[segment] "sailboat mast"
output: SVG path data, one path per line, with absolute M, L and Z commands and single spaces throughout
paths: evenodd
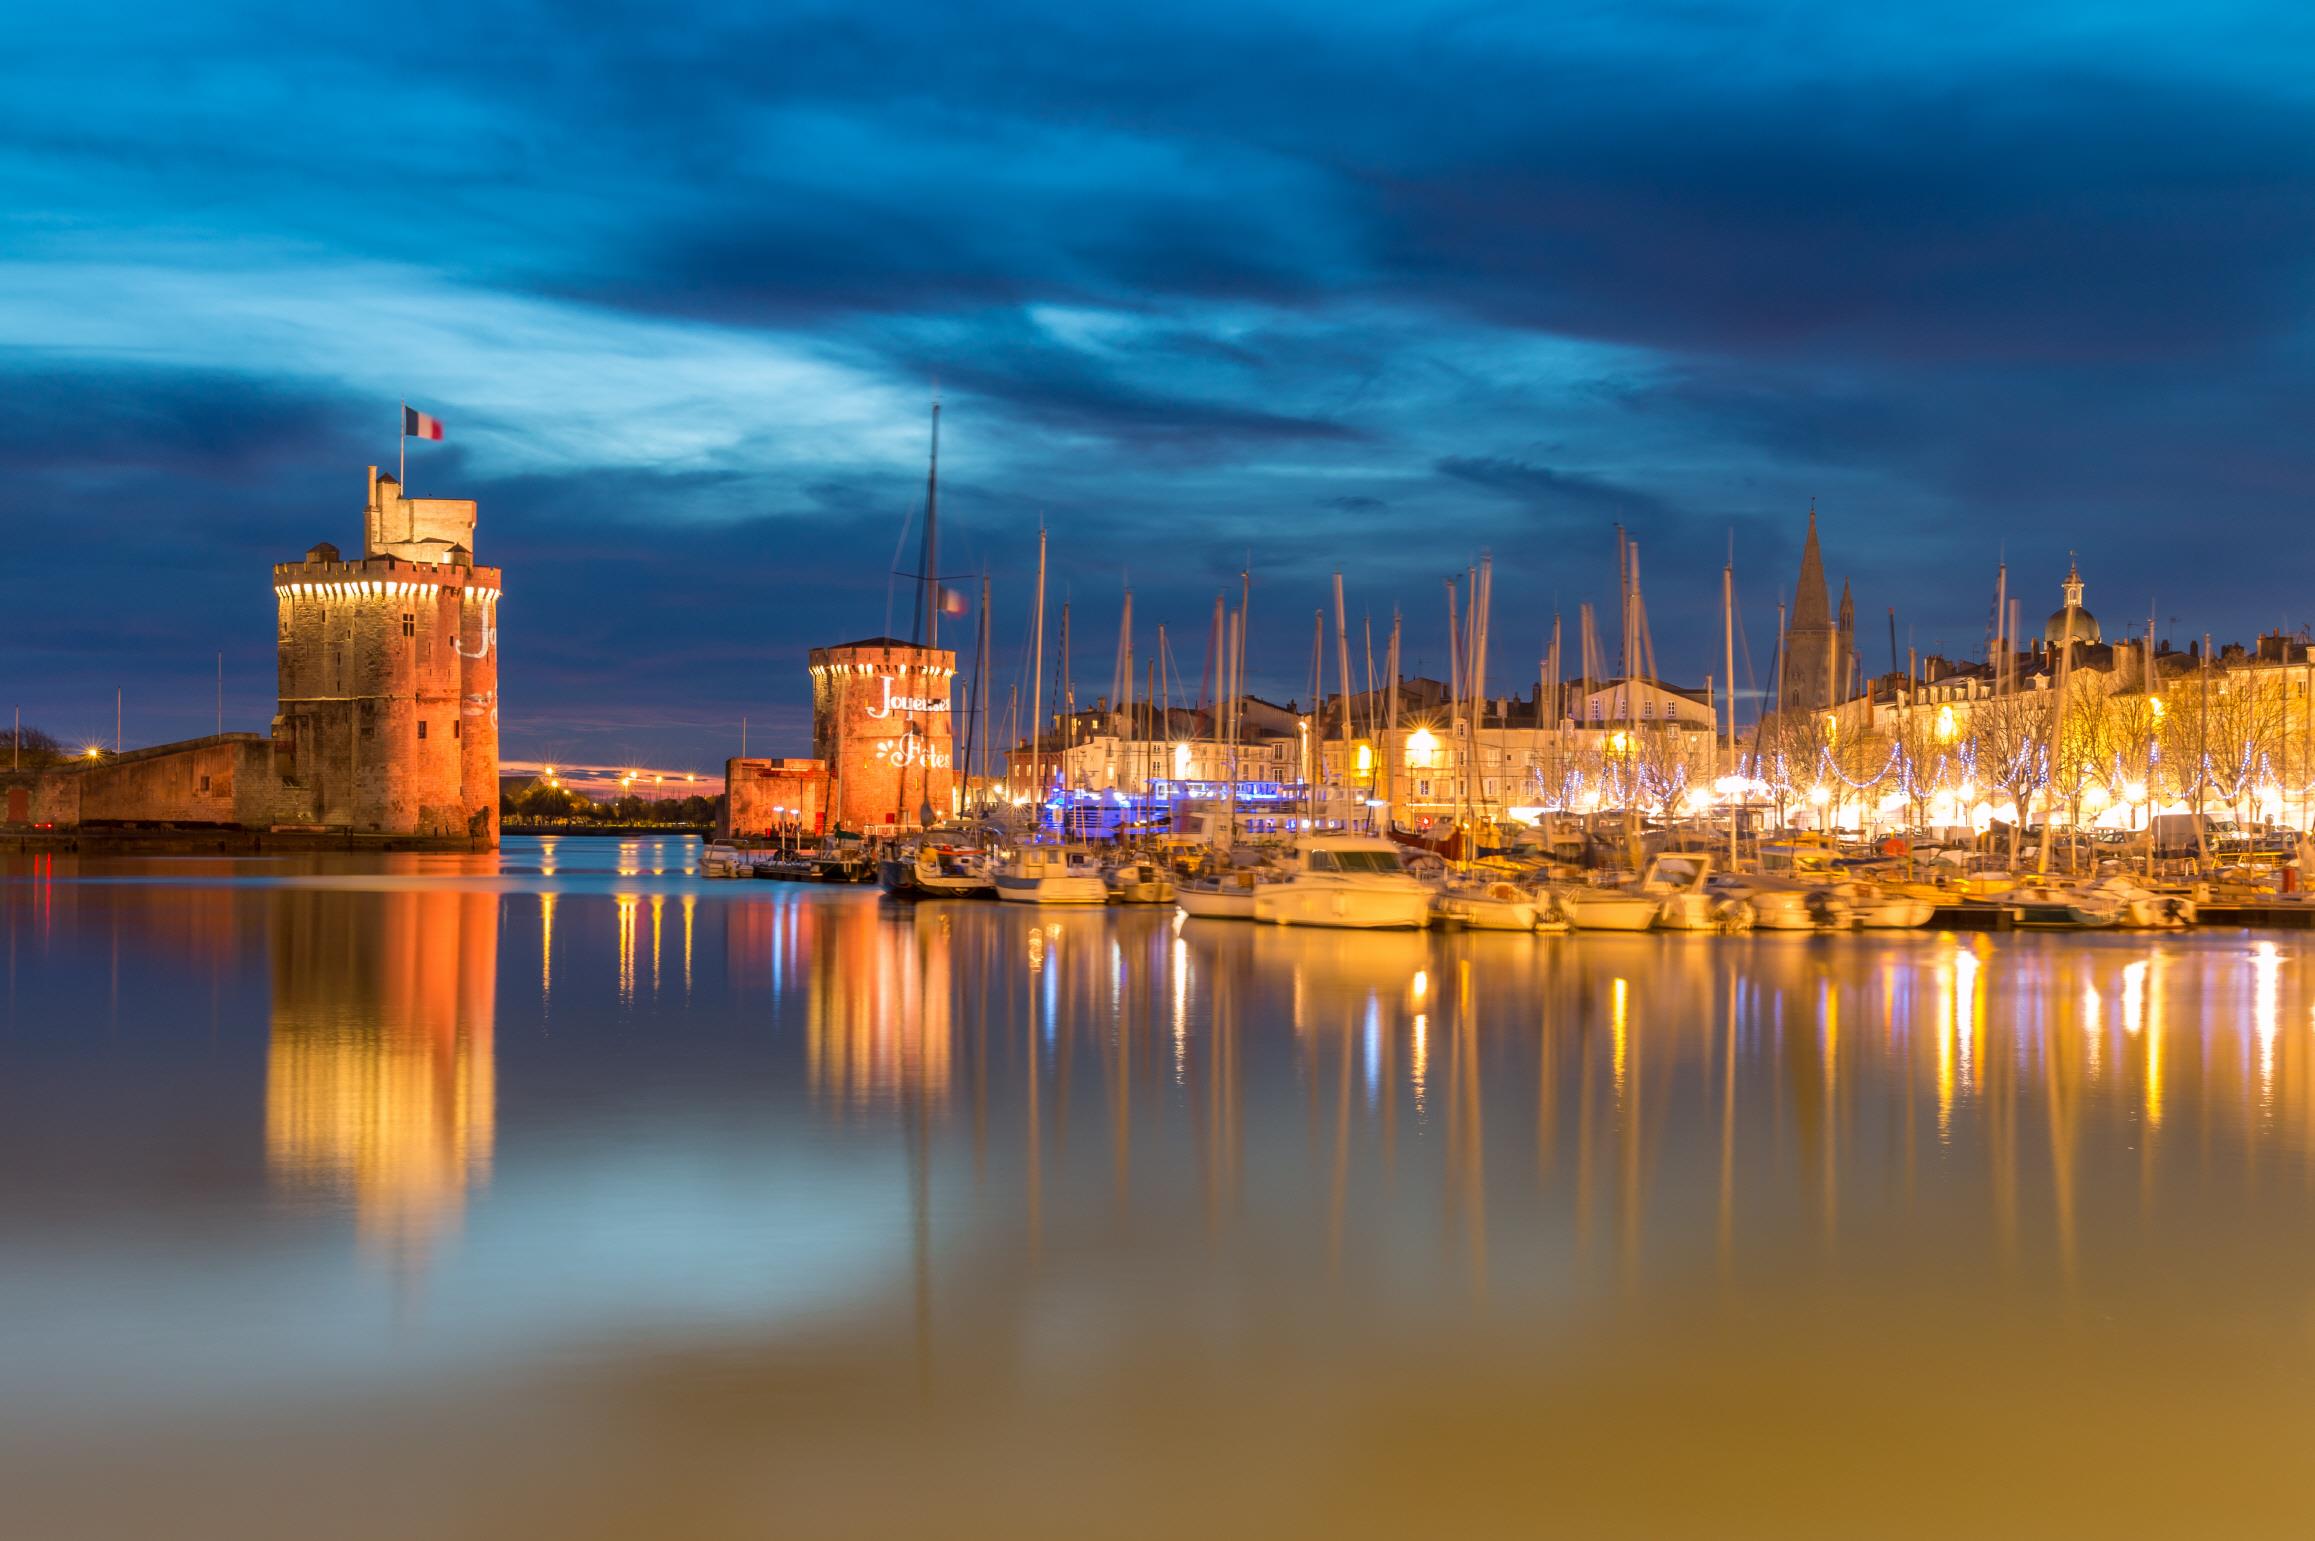
M 1306 827 L 1316 824 L 1317 792 L 1323 745 L 1322 693 L 1323 689 L 1324 615 L 1323 609 L 1314 612 L 1313 650 L 1310 675 L 1311 699 L 1309 715 L 1302 745 Z
M 1338 568 L 1333 575 L 1333 591 L 1337 647 L 1338 683 L 1340 692 L 1341 732 L 1343 755 L 1339 771 L 1340 782 L 1347 787 L 1353 782 L 1352 698 L 1347 639 L 1347 623 L 1342 575 Z
M 1461 740 L 1463 648 L 1456 579 L 1451 577 L 1444 580 L 1450 648 L 1450 701 L 1449 736 L 1451 757 L 1460 758 L 1462 750 Z M 1462 811 L 1460 806 L 1462 779 L 1458 765 L 1456 779 L 1458 802 L 1456 821 L 1459 829 Z
M 1116 681 L 1112 696 L 1112 708 L 1123 713 L 1123 733 L 1127 779 L 1131 779 L 1133 748 L 1136 741 L 1133 718 L 1134 661 L 1132 645 L 1132 591 L 1127 587 L 1123 596 Z
M 1068 818 L 1067 795 L 1073 788 L 1071 758 L 1074 747 L 1075 712 L 1071 652 L 1071 603 L 1065 599 L 1062 609 L 1057 662 L 1061 695 L 1062 727 L 1062 758 L 1060 768 L 1063 798 L 1063 819 Z
M 1383 799 L 1385 819 L 1393 818 L 1399 728 L 1401 639 L 1402 617 L 1395 607 L 1387 647 L 1386 676 L 1387 683 L 1385 751 L 1381 758 L 1384 783 Z
M 912 641 L 928 648 L 938 647 L 940 592 L 938 576 L 937 467 L 941 405 L 936 391 L 931 410 L 931 444 L 928 474 L 926 514 L 922 538 L 917 595 L 917 619 Z
M 1040 826 L 1044 784 L 1041 764 L 1043 704 L 1042 679 L 1047 549 L 1047 533 L 1041 525 L 1039 535 L 1032 642 L 1032 730 L 1031 735 L 1032 833 Z
M 1722 592 L 1725 692 L 1727 697 L 1726 748 L 1728 756 L 1728 773 L 1733 775 L 1735 768 L 1736 714 L 1736 695 L 1734 687 L 1733 567 L 1732 560 L 1724 566 Z
M 974 752 L 977 745 L 985 755 L 986 733 L 981 720 L 986 711 L 985 675 L 988 631 L 987 620 L 988 579 L 983 573 L 981 603 L 975 631 L 974 658 L 971 670 L 966 677 L 967 706 L 965 716 L 963 754 L 955 762 L 954 769 L 963 772 L 969 789 L 975 766 Z M 959 811 L 965 806 L 965 799 L 958 797 L 955 801 Z

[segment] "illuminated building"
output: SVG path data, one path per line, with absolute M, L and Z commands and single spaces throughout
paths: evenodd
M 495 846 L 498 830 L 497 610 L 501 574 L 472 563 L 476 505 L 472 500 L 412 499 L 373 466 L 365 515 L 365 554 L 348 562 L 328 543 L 273 569 L 278 615 L 280 703 L 274 725 L 274 764 L 282 785 L 285 821 L 387 834 L 458 836 Z
M 397 843 L 494 847 L 499 836 L 497 626 L 500 573 L 473 565 L 474 501 L 403 498 L 399 484 L 371 467 L 363 554 L 347 561 L 327 542 L 314 546 L 301 561 L 274 565 L 279 700 L 270 735 L 230 733 L 106 754 L 95 750 L 64 765 L 9 778 L 6 818 L 119 839 L 238 832 L 245 838 L 217 843 L 248 848 L 270 834 L 390 837 Z
M 856 831 L 889 830 L 940 822 L 954 812 L 954 748 L 950 705 L 956 655 L 950 650 L 915 646 L 888 637 L 811 651 L 815 757 L 827 766 L 833 826 Z

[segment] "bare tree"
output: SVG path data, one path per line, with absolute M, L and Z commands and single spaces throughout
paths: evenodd
M 2046 692 L 2018 692 L 1978 701 L 1970 717 L 1968 749 L 1977 781 L 1986 789 L 2000 792 L 2016 806 L 2017 823 L 2011 828 L 2009 858 L 2014 867 L 2019 857 L 2021 835 L 2030 818 L 2031 799 L 2047 778 L 2047 729 L 2051 696 Z

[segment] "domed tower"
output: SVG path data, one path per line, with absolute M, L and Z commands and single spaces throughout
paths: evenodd
M 282 782 L 282 820 L 359 832 L 464 841 L 495 848 L 498 837 L 498 718 L 496 688 L 498 571 L 474 566 L 471 549 L 477 509 L 473 500 L 407 499 L 396 481 L 371 467 L 363 556 L 347 561 L 328 542 L 315 546 L 302 561 L 276 565 L 279 701 L 274 727 L 275 769 Z
M 2103 640 L 2099 623 L 2082 605 L 2084 585 L 2078 574 L 2078 564 L 2070 562 L 2069 574 L 2063 586 L 2065 604 L 2048 618 L 2044 631 L 2044 642 L 2053 649 L 2070 642 L 2094 645 Z

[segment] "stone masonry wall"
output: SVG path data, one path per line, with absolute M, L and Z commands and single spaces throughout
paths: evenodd
M 495 837 L 497 745 L 495 658 L 495 601 L 499 576 L 495 570 L 406 561 L 383 555 L 355 562 L 315 560 L 276 566 L 280 704 L 276 730 L 277 766 L 305 822 L 383 833 Z M 480 704 L 469 701 L 470 664 L 486 679 Z M 469 788 L 469 769 L 482 779 Z
M 804 834 L 824 833 L 829 769 L 824 762 L 812 759 L 769 759 L 735 758 L 726 762 L 726 794 L 719 832 L 725 838 L 759 838 L 790 830 Z
M 829 764 L 833 783 L 833 823 L 847 829 L 919 825 L 922 807 L 929 802 L 935 820 L 948 817 L 953 805 L 953 752 L 950 695 L 955 653 L 894 643 L 872 643 L 813 650 L 810 657 L 814 696 L 815 755 Z

